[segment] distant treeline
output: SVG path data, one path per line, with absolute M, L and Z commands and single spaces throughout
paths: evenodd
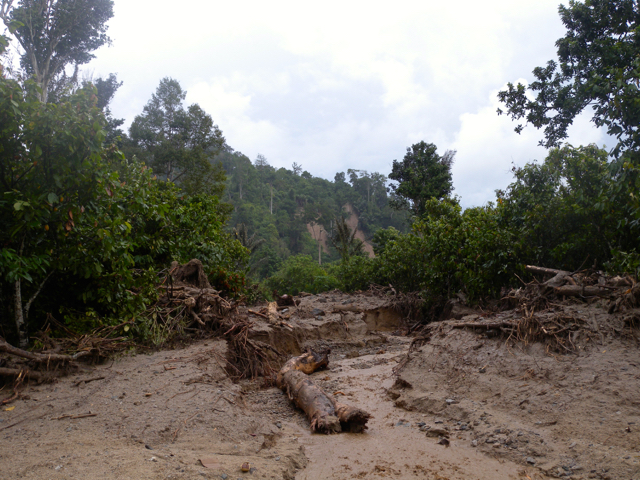
M 227 176 L 226 187 L 222 200 L 234 206 L 228 228 L 235 228 L 240 224 L 244 224 L 249 235 L 264 241 L 251 257 L 252 274 L 261 279 L 274 274 L 289 256 L 299 254 L 318 255 L 318 236 L 321 228 L 330 235 L 335 229 L 335 221 L 350 215 L 343 208 L 349 203 L 359 218 L 359 228 L 369 240 L 378 229 L 393 227 L 400 231 L 406 231 L 408 227 L 408 212 L 395 210 L 389 206 L 390 194 L 387 190 L 388 177 L 380 173 L 349 169 L 346 173 L 338 172 L 333 181 L 313 176 L 296 163 L 289 169 L 272 167 L 263 155 L 258 155 L 254 162 L 241 153 L 227 147 L 214 158 L 212 162 L 221 162 Z M 338 260 L 340 256 L 328 241 L 329 252 L 322 252 L 322 263 Z M 315 238 L 307 229 L 307 224 L 314 224 Z

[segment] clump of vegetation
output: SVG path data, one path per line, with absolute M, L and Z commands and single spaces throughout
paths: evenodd
M 297 255 L 290 257 L 284 261 L 281 268 L 273 275 L 266 280 L 265 284 L 266 288 L 280 295 L 285 294 L 296 295 L 301 292 L 313 293 L 313 294 L 334 289 L 340 287 L 337 279 L 321 266 L 311 256 L 305 255 Z

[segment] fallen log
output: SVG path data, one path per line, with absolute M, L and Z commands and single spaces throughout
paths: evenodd
M 319 353 L 309 351 L 297 357 L 292 358 L 286 362 L 277 375 L 276 382 L 277 386 L 285 392 L 294 403 L 306 413 L 311 423 L 311 432 L 330 433 L 338 433 L 342 431 L 349 431 L 355 433 L 363 432 L 367 428 L 366 424 L 371 415 L 361 409 L 343 404 L 337 401 L 312 382 L 308 376 L 315 371 L 328 365 L 328 355 L 331 351 L 328 349 Z
M 80 351 L 73 355 L 69 355 L 53 353 L 48 354 L 46 353 L 37 353 L 31 352 L 12 346 L 0 337 L 0 352 L 5 352 L 9 354 L 17 356 L 41 363 L 48 363 L 53 361 L 70 362 L 75 360 L 90 353 L 90 351 Z
M 570 275 L 570 272 L 562 270 L 548 268 L 531 265 L 526 265 L 525 270 L 529 272 L 534 273 L 549 275 L 554 275 L 563 274 Z
M 350 312 L 357 313 L 362 313 L 363 311 L 362 309 L 356 306 L 350 305 L 334 305 L 332 313 Z
M 611 295 L 616 287 L 594 286 L 565 285 L 565 286 L 556 287 L 554 291 L 557 295 L 564 296 L 583 296 L 581 297 L 596 296 L 607 297 Z
M 33 379 L 39 381 L 43 380 L 45 377 L 45 375 L 39 372 L 28 370 L 13 368 L 0 367 L 0 376 L 13 377 L 18 377 L 22 375 L 27 378 Z

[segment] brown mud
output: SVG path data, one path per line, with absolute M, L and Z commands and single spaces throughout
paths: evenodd
M 299 306 L 280 311 L 286 322 L 274 326 L 255 316 L 250 338 L 267 343 L 285 355 L 298 355 L 308 347 L 332 348 L 328 369 L 314 373 L 311 378 L 328 393 L 372 413 L 366 433 L 310 434 L 308 419 L 275 387 L 263 387 L 261 380 L 232 382 L 225 371 L 227 347 L 223 340 L 211 339 L 178 349 L 123 357 L 47 384 L 32 383 L 21 391 L 23 396 L 0 410 L 0 479 L 110 479 L 279 478 L 300 480 L 378 478 L 419 479 L 525 479 L 562 478 L 640 479 L 640 367 L 637 324 L 625 323 L 621 314 L 607 314 L 607 302 L 562 304 L 556 308 L 568 317 L 581 319 L 582 328 L 572 338 L 573 351 L 561 353 L 553 343 L 516 341 L 490 328 L 456 328 L 456 324 L 507 321 L 522 314 L 512 311 L 485 317 L 474 316 L 442 322 L 418 339 L 404 335 L 409 330 L 384 296 L 332 293 L 303 297 Z M 244 462 L 249 462 L 250 472 L 240 471 Z M 8 387 L 0 395 L 9 396 Z

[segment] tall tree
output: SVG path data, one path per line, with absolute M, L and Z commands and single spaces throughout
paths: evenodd
M 97 90 L 97 107 L 103 110 L 107 122 L 105 127 L 106 135 L 105 142 L 110 144 L 116 141 L 118 137 L 123 137 L 124 133 L 120 127 L 124 124 L 124 119 L 118 119 L 113 117 L 109 105 L 118 89 L 122 86 L 123 82 L 117 80 L 117 76 L 111 72 L 107 78 L 99 77 L 92 81 Z
M 0 16 L 5 24 L 10 27 L 21 48 L 21 67 L 30 75 L 34 76 L 40 88 L 39 99 L 46 104 L 51 84 L 58 78 L 65 75 L 65 67 L 71 64 L 76 66 L 88 63 L 94 56 L 92 52 L 111 41 L 106 34 L 108 21 L 113 15 L 113 0 L 19 0 L 14 7 L 15 0 L 1 0 Z
M 196 104 L 191 105 L 185 109 L 183 104 L 186 94 L 177 80 L 164 77 L 140 116 L 135 117 L 129 131 L 131 145 L 125 149 L 127 153 L 134 154 L 153 168 L 154 172 L 169 181 L 179 184 L 189 193 L 203 192 L 221 194 L 224 187 L 224 171 L 220 164 L 212 165 L 211 159 L 222 149 L 225 141 L 221 131 L 213 122 L 212 118 Z
M 606 128 L 609 135 L 617 137 L 618 143 L 613 152 L 617 156 L 626 150 L 638 151 L 640 146 L 640 7 L 637 0 L 586 0 L 582 2 L 571 0 L 568 7 L 560 5 L 559 14 L 567 30 L 567 34 L 556 42 L 559 64 L 552 60 L 544 67 L 538 67 L 533 70 L 535 81 L 528 85 L 508 83 L 507 88 L 498 94 L 500 101 L 505 104 L 506 112 L 498 108 L 498 114 L 505 113 L 515 120 L 522 120 L 544 130 L 544 138 L 540 144 L 548 148 L 558 146 L 568 137 L 567 130 L 577 115 L 586 109 L 592 113 L 592 120 L 597 126 Z M 518 124 L 515 129 L 519 134 L 525 125 Z
M 453 190 L 451 170 L 456 152 L 448 149 L 441 157 L 437 152 L 437 147 L 433 144 L 422 141 L 407 148 L 407 152 L 402 162 L 393 161 L 392 171 L 388 178 L 399 183 L 389 187 L 389 191 L 395 196 L 389 201 L 392 207 L 400 210 L 409 208 L 414 214 L 420 216 L 425 213 L 425 203 L 432 198 L 441 199 L 449 195 Z

